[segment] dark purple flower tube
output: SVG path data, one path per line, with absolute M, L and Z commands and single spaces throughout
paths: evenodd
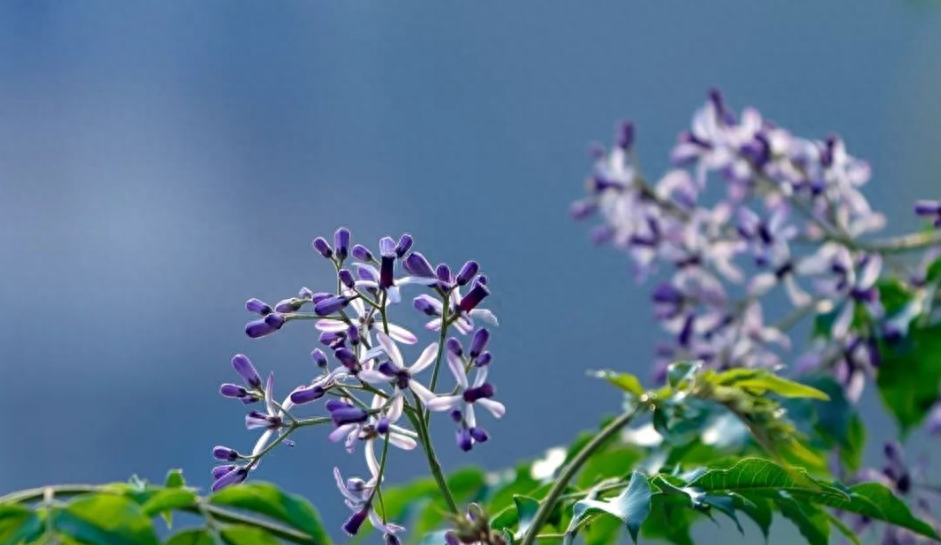
M 485 349 L 490 337 L 490 332 L 486 329 L 482 328 L 476 332 L 471 342 L 469 352 L 470 358 L 476 358 L 482 354 Z
M 485 383 L 478 387 L 469 388 L 463 392 L 463 400 L 468 403 L 473 403 L 479 399 L 490 398 L 495 394 L 495 389 L 490 383 Z
M 235 450 L 228 447 L 222 446 L 216 446 L 213 450 L 213 455 L 216 459 L 224 461 L 234 461 L 240 458 L 240 454 Z
M 318 367 L 322 368 L 326 368 L 328 364 L 328 360 L 324 352 L 318 348 L 311 351 L 311 356 L 314 362 Z
M 436 273 L 426 258 L 420 252 L 413 252 L 404 260 L 404 266 L 407 271 L 414 276 L 429 278 L 436 278 Z
M 261 388 L 261 379 L 256 369 L 252 364 L 248 357 L 243 354 L 236 354 L 231 361 L 232 366 L 236 372 L 240 375 L 247 385 L 253 388 Z
M 351 234 L 349 230 L 341 226 L 335 233 L 334 238 L 334 244 L 335 254 L 338 260 L 343 261 L 349 254 L 349 250 L 351 239 Z
M 213 484 L 211 488 L 212 493 L 229 486 L 243 482 L 247 477 L 248 473 L 248 469 L 244 467 L 236 466 L 233 469 L 219 477 Z
M 465 263 L 459 272 L 456 278 L 456 282 L 459 286 L 463 286 L 469 283 L 478 272 L 479 270 L 479 266 L 477 262 L 471 260 Z
M 316 304 L 314 309 L 315 313 L 321 316 L 324 316 L 336 313 L 344 308 L 348 305 L 349 301 L 345 296 L 335 296 L 324 300 Z
M 354 406 L 347 402 L 343 401 L 339 399 L 331 399 L 326 402 L 325 406 L 327 410 L 331 412 L 335 410 L 343 409 L 348 408 L 353 408 Z
M 316 237 L 312 243 L 312 247 L 318 252 L 325 258 L 330 259 L 333 255 L 333 251 L 328 242 L 322 237 Z
M 367 262 L 374 262 L 374 257 L 370 251 L 364 245 L 357 244 L 352 247 L 351 254 L 354 258 L 360 261 Z
M 475 363 L 477 367 L 481 367 L 491 364 L 492 356 L 490 352 L 484 352 L 476 358 Z
M 481 301 L 489 295 L 489 290 L 486 286 L 485 281 L 479 281 L 474 283 L 473 287 L 471 289 L 461 300 L 458 306 L 463 312 L 468 312 L 476 308 Z
M 251 298 L 246 302 L 245 306 L 248 311 L 259 314 L 263 316 L 268 314 L 272 312 L 272 308 L 267 304 L 260 300 L 256 298 Z
M 355 536 L 368 516 L 369 512 L 369 508 L 367 507 L 354 513 L 343 525 L 343 530 L 351 536 Z
M 383 237 L 380 241 L 380 257 L 381 255 L 379 284 L 380 288 L 386 289 L 394 285 L 394 271 L 396 255 L 395 250 L 396 244 L 394 240 L 389 237 Z
M 312 402 L 321 398 L 325 395 L 326 390 L 320 386 L 313 386 L 311 387 L 304 387 L 296 389 L 295 391 L 291 393 L 290 398 L 294 404 L 299 405 Z
M 413 244 L 413 239 L 411 235 L 406 233 L 401 236 L 394 250 L 397 257 L 401 259 L 411 248 Z
M 470 434 L 476 442 L 480 442 L 481 443 L 485 442 L 489 439 L 489 435 L 485 429 L 478 427 L 468 429 Z

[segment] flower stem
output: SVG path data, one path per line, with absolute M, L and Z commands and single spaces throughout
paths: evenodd
M 556 506 L 569 482 L 596 450 L 600 447 L 610 438 L 633 420 L 641 408 L 646 406 L 646 401 L 643 399 L 627 411 L 612 421 L 584 446 L 561 471 L 545 498 L 540 504 L 531 524 L 520 545 L 533 545 L 541 528 L 545 523 Z
M 442 468 L 438 460 L 433 447 L 428 430 L 423 417 L 421 401 L 417 397 L 413 398 L 416 405 L 416 414 L 406 413 L 418 432 L 420 442 L 425 452 L 430 470 L 450 512 L 455 515 L 459 514 L 459 509 L 450 490 Z

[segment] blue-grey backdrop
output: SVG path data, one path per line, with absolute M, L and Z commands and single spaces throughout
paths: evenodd
M 584 227 L 568 221 L 567 203 L 581 194 L 588 142 L 609 140 L 616 120 L 629 116 L 639 122 L 639 149 L 651 174 L 666 167 L 668 148 L 710 86 L 723 87 L 733 106 L 752 104 L 803 135 L 844 134 L 853 152 L 872 161 L 876 177 L 868 193 L 900 230 L 914 226 L 909 203 L 941 189 L 941 5 L 928 1 L 834 2 L 465 2 L 0 1 L 0 415 L 0 492 L 49 482 L 120 480 L 133 473 L 157 480 L 168 467 L 183 467 L 193 483 L 207 485 L 213 444 L 249 445 L 240 407 L 216 396 L 217 383 L 232 378 L 227 360 L 242 351 L 291 386 L 310 375 L 311 330 L 292 326 L 276 337 L 253 341 L 243 335 L 245 298 L 276 300 L 303 286 L 330 284 L 329 269 L 308 247 L 311 238 L 347 224 L 360 241 L 410 231 L 425 254 L 441 260 L 479 259 L 493 280 L 492 304 L 503 322 L 493 345 L 500 396 L 510 408 L 505 420 L 491 426 L 493 442 L 465 456 L 450 447 L 450 430 L 439 429 L 448 468 L 469 462 L 495 468 L 562 442 L 617 408 L 618 398 L 608 387 L 584 377 L 585 368 L 613 366 L 644 374 L 653 346 L 646 291 L 630 283 L 625 256 L 588 245 Z M 362 467 L 314 430 L 293 450 L 278 451 L 257 475 L 312 497 L 334 526 L 345 512 L 330 481 L 329 466 Z M 864 403 L 876 443 L 895 432 L 871 394 Z M 421 472 L 421 457 L 398 455 L 393 477 L 401 480 Z

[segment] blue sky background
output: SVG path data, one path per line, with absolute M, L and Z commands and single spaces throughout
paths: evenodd
M 565 209 L 582 191 L 589 141 L 609 141 L 616 121 L 629 116 L 639 122 L 639 151 L 650 176 L 666 168 L 669 147 L 711 86 L 720 86 L 734 106 L 752 105 L 803 135 L 842 133 L 852 152 L 873 162 L 875 176 L 867 194 L 891 219 L 893 232 L 912 228 L 911 201 L 941 193 L 941 4 L 932 1 L 824 2 L 642 2 L 610 1 L 429 2 L 83 1 L 2 0 L 0 9 L 0 402 L 0 492 L 49 482 L 122 480 L 132 473 L 158 480 L 168 467 L 182 467 L 194 484 L 209 485 L 210 448 L 219 442 L 245 448 L 254 440 L 243 428 L 242 410 L 215 395 L 219 382 L 232 379 L 227 360 L 240 351 L 290 386 L 308 379 L 314 336 L 304 327 L 290 327 L 277 336 L 252 342 L 242 333 L 248 296 L 274 301 L 304 286 L 330 286 L 330 269 L 309 250 L 309 240 L 345 224 L 371 245 L 382 235 L 412 232 L 421 251 L 436 260 L 478 259 L 493 281 L 491 304 L 503 323 L 493 342 L 495 379 L 510 413 L 490 427 L 494 441 L 466 456 L 451 448 L 451 427 L 442 420 L 438 429 L 447 468 L 470 463 L 496 468 L 563 442 L 618 408 L 618 395 L 583 375 L 587 368 L 614 367 L 646 375 L 655 329 L 648 310 L 647 290 L 632 285 L 624 256 L 588 245 L 585 226 L 570 222 Z M 333 526 L 346 513 L 330 481 L 330 467 L 360 468 L 317 430 L 301 438 L 297 449 L 278 451 L 256 475 L 311 497 Z M 895 432 L 871 394 L 864 401 L 874 446 Z M 396 455 L 393 478 L 403 480 L 422 471 L 421 455 Z M 784 522 L 772 543 L 790 542 Z

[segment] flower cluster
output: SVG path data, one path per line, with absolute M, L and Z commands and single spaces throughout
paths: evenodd
M 264 430 L 249 454 L 226 447 L 215 447 L 214 456 L 225 463 L 213 469 L 214 490 L 244 481 L 268 452 L 280 444 L 292 444 L 289 437 L 302 427 L 332 425 L 328 440 L 341 443 L 350 454 L 361 444 L 369 477 L 343 479 L 338 468 L 334 470 L 337 486 L 352 514 L 343 527 L 350 534 L 356 534 L 366 519 L 392 543 L 402 528 L 387 519 L 380 502 L 374 501 L 381 490 L 389 445 L 408 451 L 421 446 L 428 457 L 432 472 L 441 472 L 429 440 L 430 412 L 447 412 L 457 425 L 456 443 L 464 452 L 489 439 L 489 434 L 478 422 L 475 408 L 482 408 L 499 419 L 506 408 L 494 398 L 496 389 L 488 379 L 492 355 L 487 349 L 491 334 L 485 326 L 497 326 L 495 314 L 479 305 L 490 295 L 489 282 L 475 261 L 467 261 L 455 274 L 447 264 L 432 265 L 421 253 L 412 250 L 413 238 L 408 234 L 380 239 L 377 253 L 353 241 L 349 230 L 340 227 L 333 236 L 333 244 L 321 237 L 312 242 L 313 249 L 335 267 L 337 283 L 334 291 L 316 292 L 306 288 L 272 306 L 256 298 L 245 303 L 248 311 L 259 316 L 247 324 L 244 331 L 252 339 L 271 335 L 291 322 L 312 320 L 322 346 L 310 352 L 317 371 L 311 382 L 296 387 L 280 401 L 275 397 L 273 375 L 264 381 L 246 356 L 239 354 L 231 362 L 242 383 L 222 384 L 221 395 L 249 404 L 260 402 L 265 410 L 252 410 L 246 417 L 246 428 Z M 409 288 L 422 291 L 413 297 L 412 307 L 428 318 L 425 328 L 436 340 L 424 345 L 413 359 L 402 351 L 421 343 L 419 335 L 392 321 L 390 314 L 398 308 Z M 303 418 L 295 414 L 297 406 L 322 406 L 322 415 Z M 439 370 L 446 364 L 455 381 L 451 388 L 441 389 Z
M 879 363 L 877 340 L 905 331 L 914 316 L 910 308 L 890 317 L 880 302 L 879 285 L 886 247 L 864 242 L 860 238 L 884 227 L 885 217 L 873 209 L 860 190 L 870 180 L 870 165 L 848 153 L 843 139 L 834 135 L 821 140 L 801 138 L 765 118 L 754 108 L 732 111 L 717 90 L 710 93 L 706 104 L 694 114 L 691 128 L 681 133 L 670 157 L 675 166 L 654 183 L 647 183 L 633 154 L 634 125 L 624 122 L 611 149 L 595 148 L 593 171 L 587 182 L 587 197 L 572 204 L 571 213 L 577 219 L 600 215 L 602 222 L 592 232 L 593 241 L 612 245 L 630 254 L 639 281 L 665 269 L 668 277 L 656 285 L 651 295 L 654 315 L 671 338 L 658 349 L 657 375 L 662 380 L 666 365 L 675 360 L 695 359 L 719 369 L 734 367 L 778 367 L 791 344 L 787 330 L 803 318 L 814 314 L 825 329 L 811 351 L 799 359 L 798 367 L 831 370 L 854 400 L 858 397 L 867 377 Z M 780 288 L 794 307 L 792 312 L 769 326 L 764 319 L 763 298 Z M 941 225 L 941 202 L 921 201 L 916 212 Z M 922 239 L 911 247 L 929 246 Z

